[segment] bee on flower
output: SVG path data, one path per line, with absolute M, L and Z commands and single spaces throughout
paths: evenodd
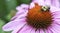
M 34 0 L 29 4 L 31 5 L 26 4 L 22 4 L 16 8 L 17 12 L 15 16 L 13 17 L 12 18 L 10 22 L 3 26 L 3 30 L 6 31 L 13 31 L 10 33 L 59 33 L 60 31 L 60 14 L 59 1 L 57 0 Z

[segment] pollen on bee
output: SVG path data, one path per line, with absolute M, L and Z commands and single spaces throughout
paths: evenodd
M 42 6 L 40 6 L 37 4 L 34 5 L 36 6 L 31 9 L 30 8 L 26 17 L 27 19 L 27 24 L 34 28 L 39 29 L 41 28 L 44 29 L 48 28 L 52 23 L 52 15 L 50 11 L 51 10 L 42 11 L 41 8 L 42 10 Z

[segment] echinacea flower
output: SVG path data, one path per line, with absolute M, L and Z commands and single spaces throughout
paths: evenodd
M 50 0 L 33 0 L 33 2 L 29 5 L 25 4 L 21 4 L 23 5 L 17 7 L 17 9 L 16 7 L 17 11 L 16 15 L 12 18 L 10 22 L 3 26 L 3 30 L 6 31 L 12 31 L 12 33 L 60 33 L 60 10 L 58 2 L 58 0 L 52 0 L 54 1 Z

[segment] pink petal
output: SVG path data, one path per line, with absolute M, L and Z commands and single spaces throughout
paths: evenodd
M 26 18 L 27 14 L 27 10 L 24 14 L 17 16 L 17 15 L 12 18 L 11 21 L 15 20 L 20 19 Z
M 21 7 L 27 9 L 28 9 L 29 5 L 27 4 L 21 4 Z
M 28 9 L 29 5 L 25 4 L 21 4 L 21 6 L 19 6 L 16 8 L 19 12 L 20 10 L 21 9 Z
M 17 27 L 19 24 L 21 28 L 26 22 L 25 23 L 25 19 L 21 19 L 19 20 L 11 21 L 5 25 L 4 25 L 2 29 L 5 31 L 10 31 Z
M 25 25 L 20 29 L 19 25 L 12 33 L 30 33 L 32 29 L 33 28 L 28 27 L 30 26 Z
M 21 10 L 18 12 L 16 14 L 11 20 L 13 20 L 22 18 L 26 17 L 26 16 L 28 12 L 28 10 L 22 10 L 24 9 Z
M 44 33 L 43 29 L 40 29 L 40 33 Z
M 26 18 L 28 12 L 27 10 L 24 14 L 17 16 L 16 20 L 17 19 Z
M 60 11 L 58 12 L 54 12 L 53 16 L 54 20 L 53 18 L 54 21 L 52 22 L 59 24 L 60 24 Z
M 54 17 L 53 22 L 60 22 L 60 18 L 55 18 Z
M 60 14 L 60 11 L 57 11 L 52 14 Z
M 60 7 L 60 3 L 59 0 L 51 0 L 51 4 L 54 6 L 59 8 Z
M 26 18 L 26 12 L 25 14 L 17 15 L 13 17 L 12 17 L 11 21 L 15 21 L 14 20 Z
M 55 19 L 53 22 L 57 24 L 60 24 L 60 19 Z
M 49 28 L 44 31 L 47 33 L 53 33 Z
M 50 30 L 49 29 L 47 33 L 54 33 Z
M 52 6 L 50 6 L 50 11 L 53 13 L 60 11 L 60 8 Z
M 15 20 L 18 16 L 20 16 L 22 17 L 18 17 L 20 18 L 23 17 L 23 19 L 26 15 L 28 11 L 27 7 L 28 9 L 28 5 L 22 4 L 23 5 L 19 6 L 16 8 L 18 11 L 16 14 L 11 20 Z M 20 15 L 25 15 L 23 16 Z
M 60 5 L 59 4 L 59 0 L 45 0 L 46 5 L 51 5 L 57 7 L 59 7 Z
M 36 33 L 40 33 L 39 28 L 36 32 Z
M 53 15 L 54 18 L 59 19 L 60 18 L 60 14 L 56 14 L 58 15 Z
M 59 33 L 60 31 L 60 25 L 56 24 L 52 24 L 52 27 L 51 25 L 50 30 L 54 33 Z
M 54 18 L 58 18 L 59 20 L 60 16 L 60 11 L 56 11 L 58 12 L 54 12 L 53 15 Z
M 53 0 L 45 0 L 45 4 L 49 6 L 50 4 L 51 6 L 51 1 Z
M 34 6 L 35 8 L 35 6 L 34 2 L 31 2 L 30 5 L 29 9 L 30 8 L 31 10 Z
M 49 33 L 47 29 L 43 30 L 46 32 L 44 33 Z
M 30 33 L 36 33 L 35 29 L 33 28 Z

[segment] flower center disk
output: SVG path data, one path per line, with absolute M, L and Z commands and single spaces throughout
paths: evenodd
M 45 10 L 47 11 L 42 10 L 42 6 L 40 6 L 37 4 L 34 5 L 36 6 L 31 9 L 29 9 L 27 16 L 27 24 L 36 29 L 45 29 L 49 27 L 52 23 L 52 16 L 50 10 Z

